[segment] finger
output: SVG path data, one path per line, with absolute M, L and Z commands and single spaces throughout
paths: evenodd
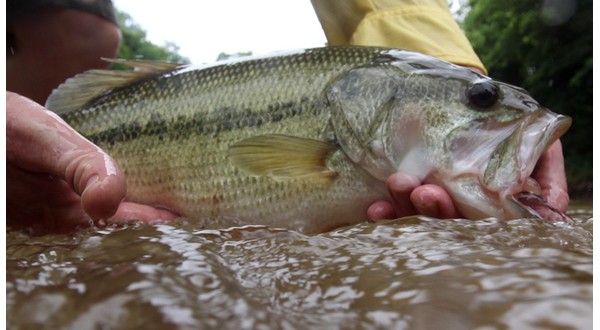
M 413 190 L 420 185 L 420 181 L 416 177 L 402 173 L 395 173 L 386 180 L 386 184 L 392 198 L 397 217 L 401 217 L 415 214 L 416 211 L 411 202 L 410 197 Z
M 451 198 L 447 192 L 442 188 L 438 186 L 430 184 L 426 184 L 418 187 L 411 193 L 410 199 L 416 210 L 420 214 L 441 219 L 458 218 L 460 215 Z
M 81 136 L 56 115 L 34 102 L 16 94 L 7 92 L 7 161 L 24 170 L 36 173 L 46 173 L 58 178 L 65 180 L 74 191 L 81 196 L 81 204 L 84 211 L 94 219 L 107 218 L 114 214 L 126 192 L 126 185 L 124 176 L 114 161 L 99 148 Z
M 367 215 L 368 219 L 372 222 L 376 222 L 382 220 L 388 219 L 392 219 L 396 218 L 396 213 L 393 205 L 386 201 L 377 201 L 370 206 L 367 210 Z
M 564 160 L 561 142 L 557 140 L 543 153 L 538 162 L 532 176 L 539 184 L 543 195 L 546 199 L 549 205 L 561 212 L 566 212 L 569 203 L 569 199 L 566 176 L 564 166 Z
M 145 205 L 128 202 L 122 202 L 115 215 L 108 220 L 108 222 L 117 223 L 127 222 L 133 220 L 137 220 L 145 223 L 152 224 L 175 219 L 180 216 L 175 213 L 165 209 L 161 209 Z

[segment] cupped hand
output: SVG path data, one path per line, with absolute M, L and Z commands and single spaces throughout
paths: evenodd
M 148 222 L 174 219 L 176 215 L 168 211 L 144 205 L 122 202 L 126 194 L 126 182 L 123 174 L 116 163 L 106 153 L 77 133 L 55 114 L 47 110 L 40 105 L 15 93 L 7 92 L 6 99 L 6 107 L 7 205 L 7 223 L 12 226 L 29 228 L 34 232 L 64 232 L 88 226 L 94 221 L 122 222 L 132 220 Z
M 415 177 L 401 173 L 396 173 L 389 177 L 386 182 L 392 201 L 377 201 L 368 208 L 367 213 L 369 220 L 376 221 L 390 219 L 419 214 L 441 219 L 456 218 L 462 217 L 448 193 L 441 187 L 430 184 L 423 184 Z M 562 213 L 567 211 L 569 200 L 561 142 L 557 140 L 543 154 L 537 164 L 532 176 L 540 185 L 542 192 L 542 197 L 546 199 L 546 203 Z M 553 218 L 554 214 L 542 214 L 542 218 Z

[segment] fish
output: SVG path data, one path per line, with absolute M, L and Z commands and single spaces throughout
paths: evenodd
M 540 218 L 538 211 L 521 196 L 540 196 L 530 177 L 541 154 L 569 128 L 572 119 L 544 108 L 523 89 L 497 81 L 477 72 L 422 54 L 403 50 L 375 47 L 341 46 L 297 50 L 200 65 L 185 65 L 139 60 L 112 60 L 134 67 L 132 71 L 90 70 L 68 79 L 51 94 L 46 105 L 80 133 L 112 156 L 123 170 L 127 181 L 127 200 L 166 209 L 196 222 L 201 229 L 254 224 L 287 228 L 306 233 L 318 233 L 366 221 L 368 206 L 379 200 L 391 200 L 384 180 L 397 171 L 413 175 L 423 182 L 438 185 L 447 191 L 464 217 L 475 220 L 492 217 L 500 219 Z

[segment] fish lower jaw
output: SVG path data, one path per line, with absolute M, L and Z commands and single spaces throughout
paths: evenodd
M 552 206 L 543 195 L 526 191 L 522 191 L 513 195 L 513 201 L 518 204 L 524 209 L 525 209 L 533 215 L 538 218 L 551 221 L 556 221 L 573 222 L 573 220 L 565 213 Z
M 538 182 L 534 178 L 530 177 L 528 177 L 525 181 L 522 187 L 521 192 L 525 192 L 537 195 L 542 195 L 542 190 Z
M 528 177 L 518 191 L 508 194 L 506 200 L 510 205 L 505 206 L 507 210 L 511 209 L 515 211 L 511 213 L 511 218 L 538 218 L 551 221 L 564 221 L 569 222 L 573 220 L 563 212 L 553 207 L 544 196 L 541 188 L 538 182 L 531 177 Z
M 541 216 L 537 210 L 529 205 L 526 201 L 531 196 L 536 196 L 535 198 L 540 201 L 545 200 L 542 196 L 542 190 L 537 180 L 531 177 L 527 177 L 526 179 L 522 180 L 523 184 L 518 184 L 511 188 L 498 193 L 504 214 L 505 220 L 524 218 L 541 218 Z
M 456 205 L 457 205 L 461 214 L 469 219 L 475 220 L 489 218 L 496 218 L 502 220 L 507 220 L 525 218 L 541 218 L 537 211 L 521 201 L 521 196 L 541 196 L 542 192 L 540 186 L 535 179 L 529 178 L 522 180 L 523 184 L 515 184 L 510 186 L 498 187 L 491 187 L 484 183 L 478 175 L 474 173 L 470 173 L 455 177 L 444 185 L 452 195 Z

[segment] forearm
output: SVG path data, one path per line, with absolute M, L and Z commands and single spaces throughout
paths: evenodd
M 389 47 L 420 52 L 457 64 L 477 68 L 485 72 L 485 68 L 472 48 L 468 40 L 450 13 L 446 0 L 403 0 L 393 1 L 359 0 L 338 1 L 330 0 L 312 0 L 313 6 L 328 40 L 329 46 L 340 45 L 357 45 Z

